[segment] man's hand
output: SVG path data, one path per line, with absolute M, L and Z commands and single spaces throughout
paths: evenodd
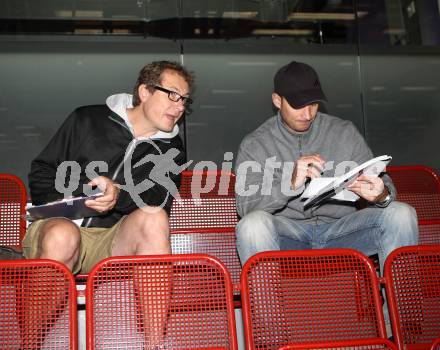
M 116 183 L 104 176 L 100 176 L 90 181 L 88 185 L 93 186 L 97 186 L 103 193 L 103 195 L 93 200 L 89 200 L 85 202 L 86 206 L 91 208 L 101 213 L 106 212 L 114 208 L 118 198 L 120 190 Z
M 380 177 L 375 177 L 369 176 L 362 174 L 351 184 L 346 188 L 355 193 L 361 197 L 372 203 L 376 203 L 380 202 L 384 200 L 388 194 L 388 191 Z
M 317 154 L 313 155 L 300 157 L 297 161 L 292 175 L 291 182 L 291 186 L 293 190 L 296 190 L 303 186 L 308 178 L 315 178 L 320 177 L 325 165 L 325 161 Z

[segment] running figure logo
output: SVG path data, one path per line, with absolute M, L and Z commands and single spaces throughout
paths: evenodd
M 159 207 L 163 208 L 168 200 L 170 193 L 177 201 L 181 200 L 177 187 L 170 177 L 170 173 L 177 175 L 187 168 L 193 162 L 191 160 L 180 166 L 174 161 L 176 157 L 181 152 L 174 148 L 169 149 L 164 155 L 158 146 L 150 139 L 138 141 L 133 140 L 127 148 L 124 158 L 124 175 L 126 185 L 121 185 L 121 189 L 127 191 L 138 207 L 144 210 L 151 210 L 147 203 L 145 203 L 140 196 L 140 194 L 152 188 L 157 184 L 164 187 L 167 191 L 167 195 Z M 132 167 L 135 168 L 140 166 L 149 162 L 153 163 L 153 167 L 147 178 L 135 185 L 133 179 L 131 172 L 131 164 L 133 152 L 137 145 L 146 142 L 153 146 L 158 152 L 158 154 L 149 154 L 145 156 Z

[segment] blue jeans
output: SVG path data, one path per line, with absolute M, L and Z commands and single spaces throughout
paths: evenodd
M 404 203 L 393 201 L 387 208 L 367 208 L 354 212 L 331 223 L 327 224 L 302 223 L 300 221 L 270 214 L 264 211 L 259 210 L 249 213 L 241 219 L 237 226 L 237 248 L 242 265 L 254 254 L 265 251 L 288 249 L 352 248 L 358 250 L 368 256 L 378 254 L 381 273 L 383 273 L 384 262 L 389 253 L 400 246 L 414 245 L 418 244 L 418 224 L 416 212 L 412 207 Z M 385 319 L 389 323 L 387 308 L 385 303 Z

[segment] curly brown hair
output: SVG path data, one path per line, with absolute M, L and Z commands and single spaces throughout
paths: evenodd
M 138 89 L 140 85 L 145 84 L 150 91 L 151 92 L 155 91 L 154 90 L 153 86 L 161 84 L 162 77 L 162 73 L 167 70 L 171 70 L 179 75 L 185 80 L 188 85 L 190 90 L 192 89 L 194 81 L 194 74 L 183 67 L 183 66 L 176 62 L 168 61 L 155 61 L 144 66 L 139 73 L 137 81 L 134 88 L 133 95 L 133 105 L 134 107 L 140 104 L 140 99 Z

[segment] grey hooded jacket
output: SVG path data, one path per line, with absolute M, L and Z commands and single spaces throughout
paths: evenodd
M 342 201 L 329 201 L 304 211 L 300 196 L 305 186 L 294 193 L 290 188 L 291 177 L 295 161 L 303 155 L 319 154 L 326 162 L 326 169 L 322 176 L 329 177 L 338 176 L 374 157 L 371 150 L 352 122 L 318 112 L 316 117 L 309 130 L 304 133 L 297 133 L 293 131 L 284 124 L 279 113 L 266 121 L 257 129 L 245 137 L 240 146 L 236 161 L 235 171 L 237 176 L 236 191 L 236 201 L 238 213 L 242 217 L 252 211 L 261 210 L 274 214 L 306 222 L 325 223 L 334 221 L 356 210 L 355 203 Z M 385 174 L 382 177 L 394 200 L 396 191 L 389 176 Z

